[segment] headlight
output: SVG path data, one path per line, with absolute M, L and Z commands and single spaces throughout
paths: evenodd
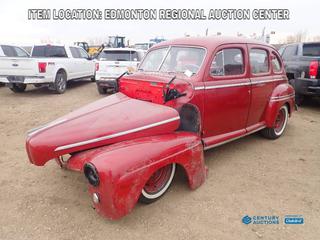
M 100 182 L 99 177 L 98 171 L 94 165 L 90 163 L 86 163 L 84 167 L 84 173 L 90 184 L 94 186 L 98 186 Z

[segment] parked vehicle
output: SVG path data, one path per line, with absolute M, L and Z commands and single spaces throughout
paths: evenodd
M 57 93 L 61 94 L 65 92 L 67 85 L 67 81 L 76 79 L 87 78 L 94 78 L 95 64 L 86 52 L 82 48 L 75 46 L 42 45 L 37 45 L 32 48 L 31 57 L 21 48 L 13 47 L 2 45 L 2 49 L 6 49 L 6 51 L 16 52 L 16 55 L 12 55 L 0 58 L 0 82 L 6 83 L 13 92 L 21 92 L 25 91 L 27 84 L 32 84 L 37 87 L 46 86 L 53 90 Z
M 117 78 L 125 72 L 131 73 L 135 71 L 144 55 L 146 51 L 136 49 L 128 48 L 106 48 L 102 51 L 101 51 L 97 57 L 96 68 L 96 73 L 95 77 L 98 91 L 101 94 L 105 94 L 108 92 L 114 92 L 118 91 Z
M 306 96 L 320 96 L 320 67 L 319 63 L 320 59 L 320 43 L 313 42 L 315 43 L 301 43 L 291 44 L 284 46 L 279 50 L 282 56 L 287 74 L 290 84 L 294 87 L 296 96 L 295 94 L 297 104 L 301 104 Z
M 294 110 L 294 90 L 288 83 L 280 56 L 276 49 L 266 44 L 247 39 L 237 38 L 216 37 L 212 38 L 184 38 L 161 43 L 150 49 L 139 67 L 139 72 L 124 76 L 119 81 L 119 92 L 99 100 L 62 117 L 46 125 L 30 131 L 26 141 L 26 149 L 31 163 L 40 166 L 54 158 L 60 165 L 72 170 L 83 171 L 89 182 L 89 192 L 93 200 L 94 207 L 98 213 L 112 219 L 117 219 L 131 212 L 138 200 L 144 203 L 151 203 L 162 197 L 171 184 L 178 164 L 185 170 L 191 189 L 199 187 L 205 180 L 207 171 L 204 161 L 203 151 L 259 131 L 268 139 L 277 139 L 284 133 L 289 117 Z
M 134 48 L 137 49 L 145 50 L 146 51 L 157 43 L 153 42 L 146 42 L 144 43 L 138 43 L 134 44 Z

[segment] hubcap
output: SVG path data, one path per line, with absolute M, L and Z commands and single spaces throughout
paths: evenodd
M 170 164 L 156 171 L 150 178 L 146 184 L 144 188 L 144 191 L 149 194 L 155 194 L 159 192 L 165 187 L 167 182 L 170 180 L 171 174 L 173 170 L 173 166 L 174 165 Z
M 276 134 L 281 134 L 284 128 L 286 123 L 287 113 L 285 108 L 281 108 L 276 118 L 274 130 L 275 130 Z

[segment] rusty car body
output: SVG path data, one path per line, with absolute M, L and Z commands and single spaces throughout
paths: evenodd
M 185 171 L 191 190 L 199 187 L 205 180 L 207 172 L 204 160 L 204 150 L 212 148 L 255 132 L 261 131 L 262 135 L 270 139 L 276 139 L 283 134 L 289 117 L 294 110 L 294 90 L 288 83 L 281 59 L 276 49 L 269 45 L 249 39 L 221 37 L 209 37 L 205 38 L 184 38 L 163 42 L 151 48 L 140 65 L 139 71 L 133 74 L 122 76 L 118 83 L 119 92 L 101 99 L 68 114 L 50 123 L 30 131 L 26 141 L 26 149 L 31 163 L 40 167 L 53 158 L 58 164 L 69 169 L 83 172 L 88 180 L 89 192 L 93 199 L 94 207 L 98 213 L 111 219 L 118 219 L 131 212 L 138 200 L 145 203 L 150 203 L 160 198 L 170 186 L 177 166 L 181 166 Z

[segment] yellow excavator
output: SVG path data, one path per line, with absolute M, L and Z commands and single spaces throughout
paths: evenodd
M 107 44 L 103 44 L 99 46 L 88 46 L 90 45 L 86 42 L 75 42 L 74 45 L 81 47 L 86 51 L 87 51 L 89 55 L 94 57 L 95 56 L 101 52 L 105 47 L 116 48 L 123 48 L 126 46 L 125 41 L 125 37 L 123 36 L 109 36 L 109 39 Z

